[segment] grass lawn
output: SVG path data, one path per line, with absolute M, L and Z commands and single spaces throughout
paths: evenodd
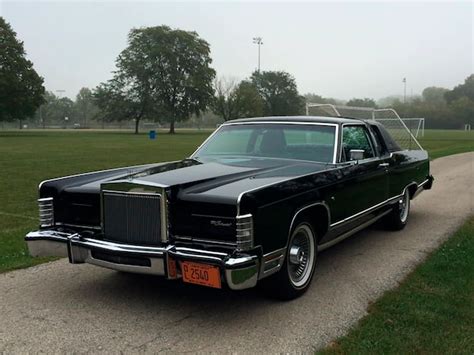
M 347 335 L 335 341 L 327 349 L 321 350 L 318 354 L 450 354 L 474 354 L 474 217 L 407 277 L 398 288 L 388 292 L 368 308 L 369 314 Z
M 474 131 L 466 132 L 468 131 L 440 130 L 425 130 L 425 137 L 420 137 L 419 141 L 423 148 L 429 151 L 431 160 L 440 157 L 470 151 L 474 151 Z
M 169 135 L 160 131 L 156 140 L 149 140 L 146 134 L 134 135 L 129 132 L 115 131 L 111 132 L 95 131 L 71 130 L 67 131 L 0 131 L 0 272 L 32 265 L 45 260 L 29 258 L 23 238 L 25 233 L 37 227 L 37 187 L 39 182 L 46 179 L 84 172 L 116 167 L 180 159 L 189 155 L 208 135 L 210 131 L 198 131 L 184 130 L 175 135 Z M 421 142 L 434 157 L 474 150 L 474 132 L 450 131 L 427 131 Z

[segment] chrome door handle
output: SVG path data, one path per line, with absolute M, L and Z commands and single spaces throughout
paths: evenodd
M 389 167 L 390 164 L 388 163 L 381 163 L 380 162 L 379 167 Z

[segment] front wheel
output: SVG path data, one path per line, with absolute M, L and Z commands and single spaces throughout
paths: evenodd
M 405 189 L 404 193 L 400 198 L 397 203 L 393 208 L 391 212 L 387 215 L 385 219 L 385 223 L 386 227 L 392 230 L 402 230 L 406 225 L 408 220 L 410 209 L 410 195 L 408 189 Z
M 300 296 L 307 290 L 313 277 L 317 255 L 317 238 L 311 225 L 306 222 L 301 222 L 292 231 L 289 242 L 284 263 L 279 272 L 262 281 L 263 286 L 269 295 L 284 300 L 290 300 Z

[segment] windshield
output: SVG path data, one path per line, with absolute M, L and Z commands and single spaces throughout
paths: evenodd
M 255 124 L 223 125 L 192 157 L 196 158 L 215 158 L 221 156 L 241 156 L 264 157 L 292 159 L 329 163 L 333 163 L 336 135 L 336 125 L 294 124 L 261 123 Z

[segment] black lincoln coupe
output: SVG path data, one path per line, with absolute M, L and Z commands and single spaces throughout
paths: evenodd
M 421 149 L 403 150 L 382 125 L 374 120 L 363 120 L 335 117 L 305 117 L 271 117 L 233 120 L 221 125 L 189 158 L 178 161 L 94 172 L 44 181 L 39 186 L 40 229 L 25 236 L 32 256 L 67 256 L 71 263 L 87 263 L 121 271 L 160 275 L 169 279 L 218 288 L 225 285 L 234 290 L 246 289 L 260 284 L 273 295 L 285 299 L 296 298 L 308 289 L 315 269 L 318 252 L 329 247 L 380 219 L 389 229 L 402 230 L 408 221 L 411 200 L 424 189 L 430 189 L 434 178 L 430 175 L 428 153 Z

